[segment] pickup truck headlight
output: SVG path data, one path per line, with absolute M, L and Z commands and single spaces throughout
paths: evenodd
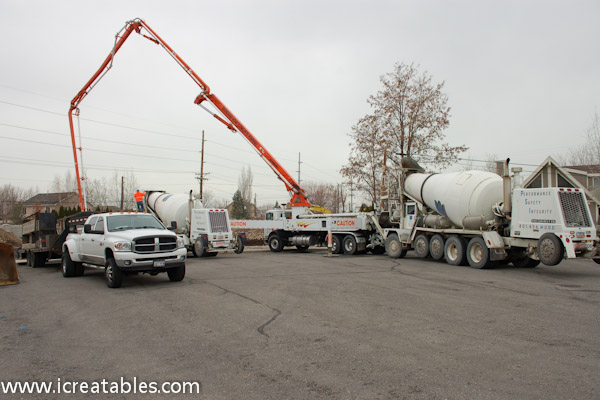
M 114 249 L 117 251 L 131 251 L 132 245 L 131 247 L 131 242 L 118 242 L 114 243 Z
M 177 248 L 183 248 L 185 247 L 183 239 L 178 237 L 177 240 Z

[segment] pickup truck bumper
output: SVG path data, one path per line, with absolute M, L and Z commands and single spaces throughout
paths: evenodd
M 155 269 L 159 270 L 161 269 L 184 266 L 187 253 L 187 249 L 183 248 L 176 251 L 162 254 L 157 254 L 115 253 L 115 261 L 118 267 L 122 268 L 124 270 L 135 271 L 139 271 Z

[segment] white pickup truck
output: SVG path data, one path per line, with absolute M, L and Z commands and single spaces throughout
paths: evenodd
M 167 272 L 170 281 L 181 281 L 185 275 L 185 262 L 187 251 L 182 240 L 173 232 L 164 227 L 160 221 L 152 215 L 141 213 L 104 213 L 90 215 L 83 226 L 83 231 L 69 233 L 63 245 L 62 272 L 64 277 L 82 276 L 84 272 L 84 265 L 94 267 L 104 268 L 107 286 L 111 288 L 117 288 L 121 286 L 123 275 L 140 272 L 155 275 L 162 272 Z

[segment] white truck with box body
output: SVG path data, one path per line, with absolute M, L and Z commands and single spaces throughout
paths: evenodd
M 564 258 L 593 258 L 596 263 L 600 261 L 600 252 L 593 222 L 584 192 L 576 188 L 539 188 L 535 189 L 513 188 L 508 171 L 508 159 L 504 166 L 504 177 L 485 171 L 467 171 L 435 174 L 427 173 L 412 159 L 404 157 L 398 199 L 390 199 L 384 230 L 387 254 L 393 258 L 403 257 L 408 250 L 413 250 L 419 258 L 431 257 L 436 260 L 444 259 L 449 265 L 468 265 L 474 268 L 489 268 L 501 263 L 511 262 L 518 267 L 535 267 L 541 262 L 546 265 L 556 265 Z
M 191 194 L 173 194 L 162 191 L 150 191 L 146 191 L 145 202 L 146 211 L 152 213 L 167 226 L 171 227 L 182 240 L 186 248 L 198 257 L 209 256 L 216 256 L 219 251 L 230 249 L 238 254 L 242 253 L 247 242 L 245 234 L 234 235 L 230 227 L 228 210 L 224 209 L 212 208 L 204 208 L 199 200 L 193 198 Z
M 300 251 L 305 251 L 311 246 L 328 245 L 328 234 L 331 233 L 332 254 L 340 254 L 353 255 L 361 252 L 370 251 L 376 254 L 382 254 L 385 248 L 377 218 L 374 213 L 345 213 L 333 214 L 311 213 L 310 207 L 294 207 L 287 209 L 282 205 L 280 208 L 269 210 L 265 215 L 265 220 L 231 220 L 231 226 L 235 228 L 254 229 L 264 229 L 264 235 L 265 241 L 272 252 L 280 252 L 287 246 L 295 246 Z
M 152 215 L 144 213 L 105 213 L 90 215 L 85 222 L 82 232 L 76 229 L 68 234 L 63 245 L 62 272 L 64 277 L 83 276 L 85 266 L 104 268 L 107 286 L 114 288 L 120 287 L 124 275 L 136 273 L 147 273 L 153 275 L 166 272 L 171 281 L 181 281 L 185 275 L 185 263 L 187 252 L 182 240 Z

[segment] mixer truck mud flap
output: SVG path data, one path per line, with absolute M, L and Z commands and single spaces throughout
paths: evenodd
M 483 238 L 487 246 L 490 251 L 490 260 L 493 261 L 505 260 L 508 256 L 506 251 L 504 242 L 501 236 L 497 232 L 493 231 L 489 231 L 487 232 L 483 232 Z

